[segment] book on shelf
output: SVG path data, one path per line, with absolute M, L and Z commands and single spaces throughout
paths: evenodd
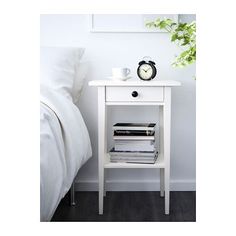
M 154 123 L 115 123 L 117 124 L 113 125 L 113 130 L 145 130 L 145 131 L 147 130 L 154 131 L 155 129 L 156 124 Z
M 155 151 L 156 149 L 154 140 L 116 140 L 114 146 L 115 151 Z
M 114 130 L 114 135 L 129 136 L 151 136 L 155 135 L 155 131 L 145 130 Z

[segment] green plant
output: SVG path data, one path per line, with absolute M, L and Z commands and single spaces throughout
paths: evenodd
M 152 27 L 162 29 L 166 31 L 171 34 L 171 41 L 177 43 L 177 45 L 181 48 L 182 52 L 176 57 L 174 62 L 172 64 L 173 66 L 178 67 L 184 67 L 195 62 L 196 60 L 196 22 L 194 21 L 188 24 L 189 23 L 177 23 L 170 19 L 165 19 L 163 20 L 159 19 L 155 19 L 157 20 L 151 22 L 147 22 L 146 25 L 147 27 L 152 28 Z

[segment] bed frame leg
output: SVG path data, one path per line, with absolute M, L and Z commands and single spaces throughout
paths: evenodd
M 75 206 L 76 205 L 75 200 L 75 187 L 74 189 L 75 185 L 74 180 L 71 186 L 70 193 L 70 204 L 71 206 Z

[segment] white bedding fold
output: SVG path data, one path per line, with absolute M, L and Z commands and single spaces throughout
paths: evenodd
M 46 221 L 50 220 L 55 210 L 61 199 L 69 189 L 80 167 L 91 157 L 92 153 L 88 131 L 78 108 L 69 100 L 62 95 L 45 87 L 41 87 L 40 106 L 40 147 L 41 151 L 40 168 L 40 201 L 41 221 Z

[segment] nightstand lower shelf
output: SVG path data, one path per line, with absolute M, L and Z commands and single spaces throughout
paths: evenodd
M 153 164 L 134 163 L 130 163 L 116 162 L 110 162 L 110 156 L 108 152 L 106 158 L 105 156 L 104 168 L 108 169 L 111 168 L 145 168 L 149 169 L 158 168 L 164 168 L 165 166 L 164 162 L 164 158 L 162 154 L 159 154 L 157 159 L 155 163 Z

